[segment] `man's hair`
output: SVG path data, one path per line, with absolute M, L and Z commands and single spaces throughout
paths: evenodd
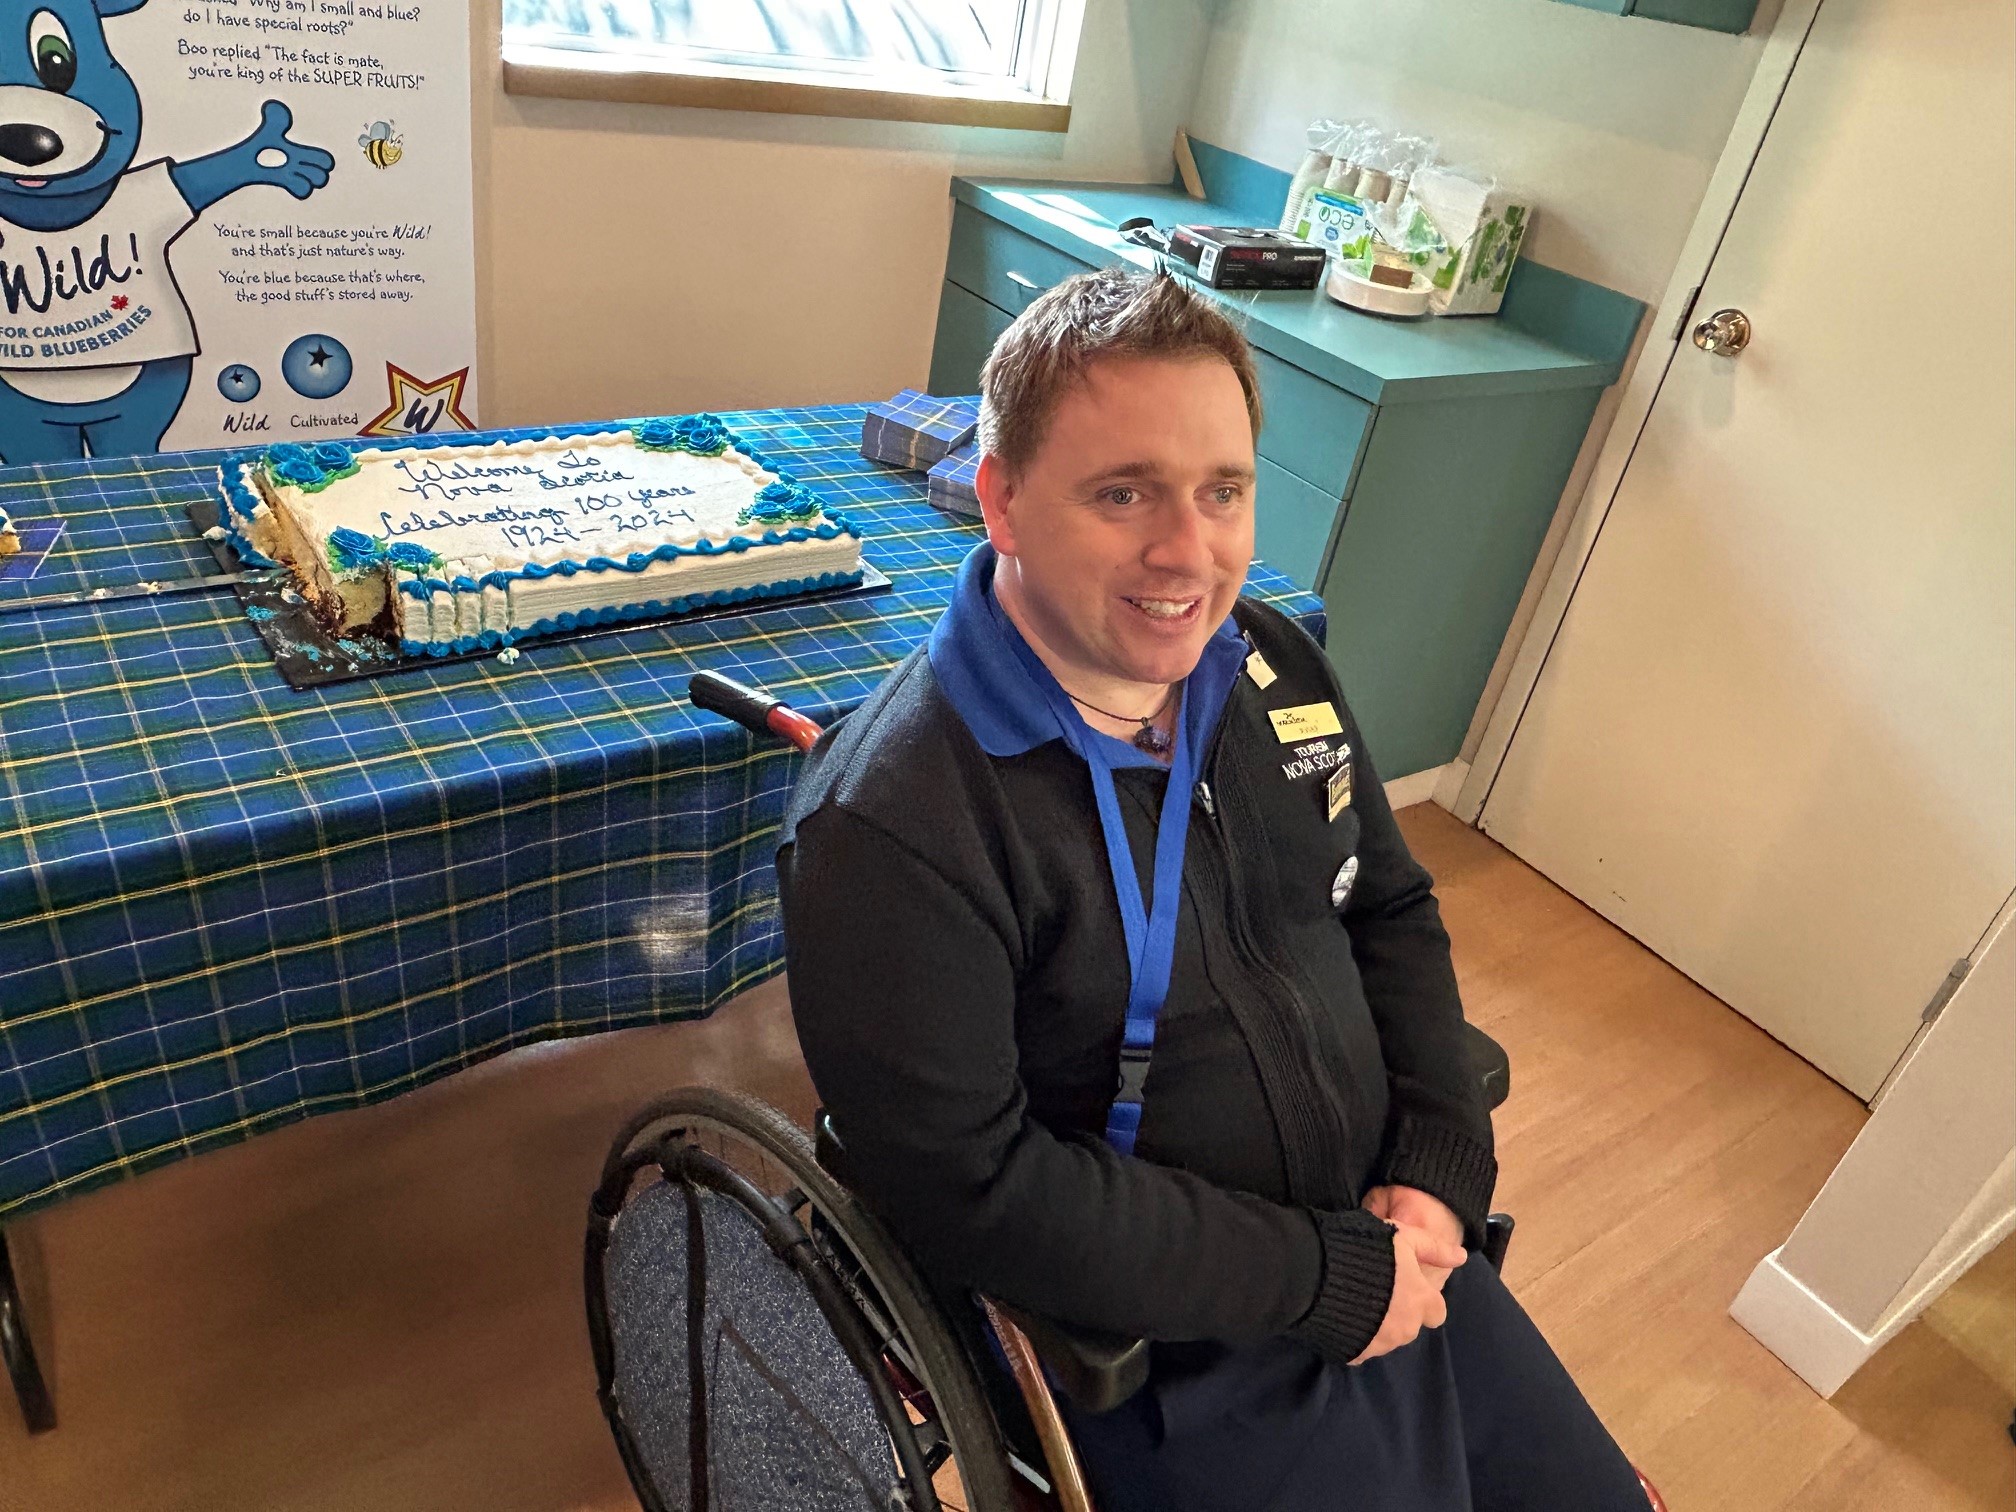
M 1261 404 L 1253 358 L 1244 336 L 1219 307 L 1168 272 L 1142 273 L 1120 268 L 1106 268 L 1069 277 L 1034 300 L 996 341 L 983 367 L 978 437 L 981 449 L 999 459 L 1014 475 L 1034 456 L 1060 397 L 1082 381 L 1089 365 L 1105 357 L 1220 358 L 1232 368 L 1241 385 L 1255 438 L 1261 427 Z

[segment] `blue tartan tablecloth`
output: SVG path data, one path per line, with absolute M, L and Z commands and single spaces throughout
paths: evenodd
M 823 723 L 848 711 L 928 633 L 979 530 L 927 506 L 922 479 L 860 458 L 861 406 L 732 414 L 729 424 L 861 524 L 866 559 L 895 581 L 885 595 L 522 647 L 518 661 L 470 660 L 297 693 L 285 684 L 231 590 L 0 615 L 0 1216 L 321 1111 L 360 1106 L 528 1042 L 704 1013 L 782 967 L 771 851 L 799 756 L 685 704 L 686 679 L 707 667 L 772 690 Z M 0 502 L 22 522 L 62 518 L 63 534 L 32 579 L 0 578 L 0 597 L 214 572 L 184 506 L 215 489 L 215 451 L 0 470 Z M 1259 567 L 1248 590 L 1287 608 L 1320 634 L 1321 604 Z

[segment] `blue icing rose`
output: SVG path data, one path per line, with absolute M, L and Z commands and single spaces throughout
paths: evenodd
M 414 542 L 403 541 L 394 543 L 386 549 L 385 556 L 394 566 L 412 572 L 419 573 L 440 565 L 440 558 L 433 552 Z
M 304 486 L 321 482 L 324 473 L 309 456 L 304 453 L 299 456 L 292 456 L 275 461 L 269 457 L 269 467 L 273 474 L 286 482 Z
M 342 571 L 369 566 L 381 560 L 386 554 L 385 550 L 374 537 L 346 527 L 339 527 L 330 533 L 327 543 L 332 564 Z
M 668 449 L 679 445 L 679 432 L 672 421 L 665 419 L 653 419 L 643 422 L 633 433 L 638 444 L 653 448 Z
M 810 491 L 799 485 L 781 479 L 764 487 L 738 517 L 738 524 L 760 523 L 770 525 L 810 521 L 821 511 L 819 501 Z
M 335 473 L 344 471 L 353 464 L 354 458 L 350 448 L 338 442 L 323 442 L 313 446 L 310 452 L 311 459 L 326 472 Z
M 279 443 L 267 448 L 266 459 L 269 465 L 276 467 L 292 461 L 312 462 L 312 457 L 307 447 L 294 443 Z
M 730 443 L 730 434 L 718 417 L 706 412 L 679 418 L 673 422 L 679 445 L 697 454 L 716 455 Z

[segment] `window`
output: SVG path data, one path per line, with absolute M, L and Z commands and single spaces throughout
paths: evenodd
M 656 101 L 737 109 L 779 110 L 1061 130 L 1068 122 L 1069 80 L 1084 0 L 503 0 L 505 84 L 509 92 Z

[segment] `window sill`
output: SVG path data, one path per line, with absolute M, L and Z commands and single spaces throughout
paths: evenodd
M 703 72 L 660 65 L 638 57 L 507 44 L 502 51 L 504 90 L 513 95 L 932 123 L 1062 133 L 1069 128 L 1071 105 L 1018 93 L 991 94 L 971 90 L 927 92 L 865 86 L 824 76 L 814 83 L 782 71 L 721 69 Z

